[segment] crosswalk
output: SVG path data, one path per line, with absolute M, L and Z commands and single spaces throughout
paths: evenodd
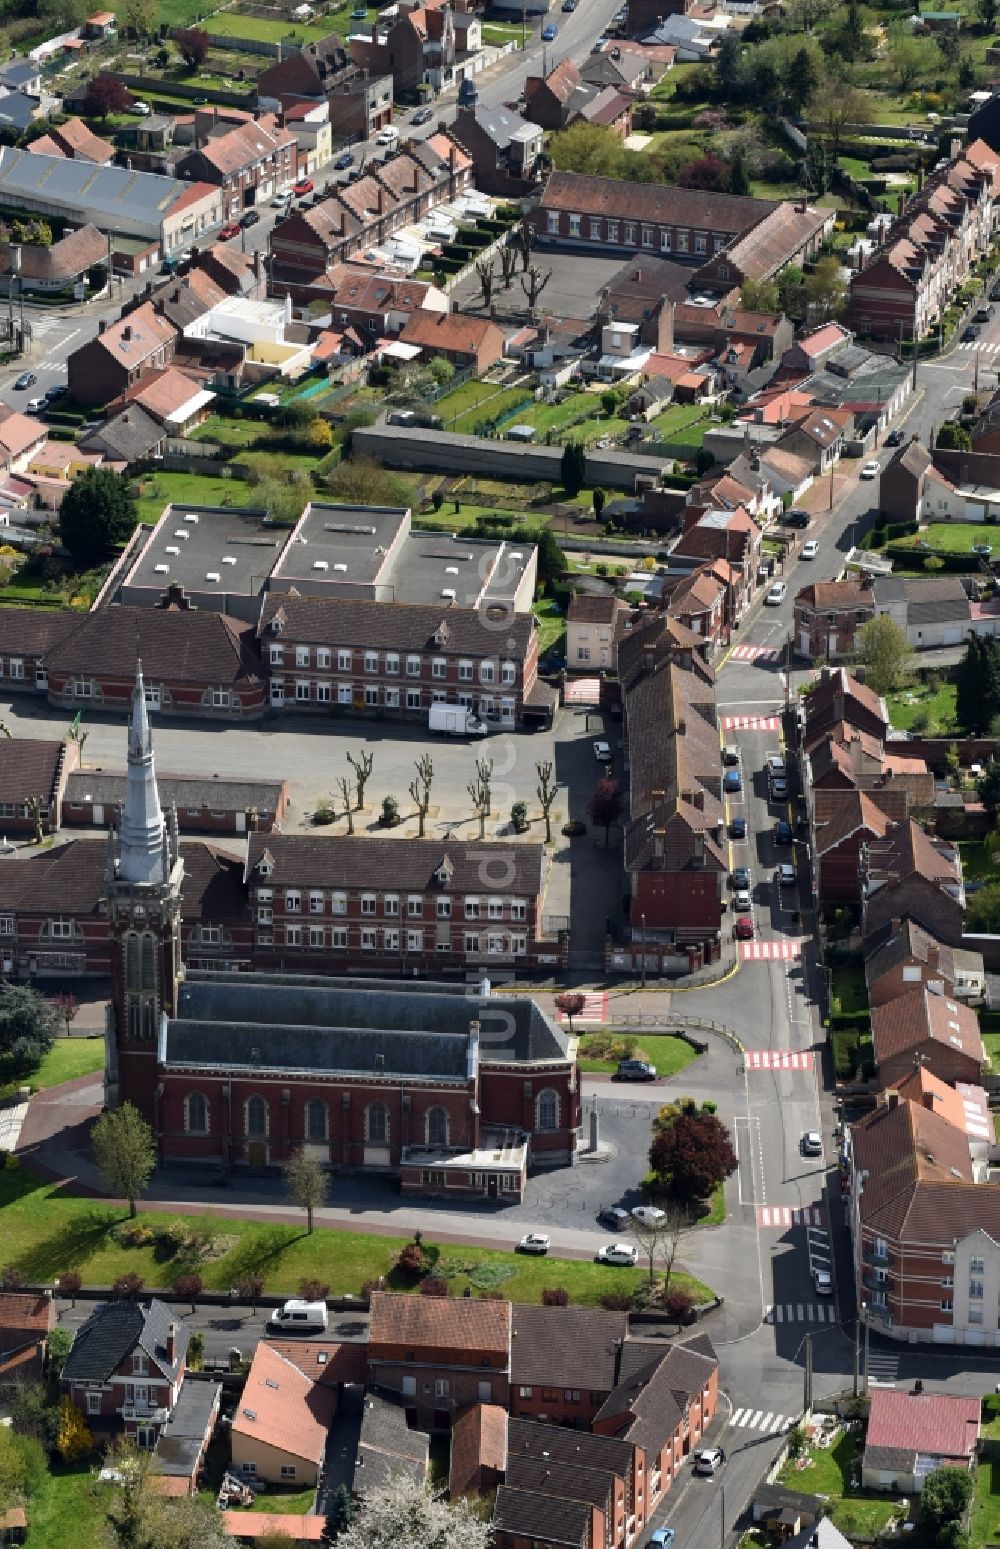
M 793 1303 L 769 1305 L 765 1308 L 764 1323 L 774 1325 L 789 1323 L 835 1323 L 837 1319 L 836 1309 L 832 1300 L 824 1303 Z
M 761 731 L 777 733 L 780 729 L 780 718 L 776 716 L 742 715 L 723 716 L 721 723 L 723 731 Z
M 746 1065 L 749 1070 L 809 1070 L 813 1068 L 814 1056 L 811 1051 L 792 1051 L 773 1049 L 746 1049 Z
M 868 1354 L 868 1378 L 870 1387 L 894 1387 L 899 1377 L 900 1354 L 894 1351 L 871 1348 Z
M 779 660 L 782 654 L 781 648 L 771 648 L 746 644 L 734 646 L 730 654 L 730 659 L 749 662 L 771 662 Z
M 765 1227 L 787 1227 L 797 1225 L 824 1227 L 826 1223 L 826 1211 L 821 1207 L 802 1207 L 757 1205 L 756 1209 L 757 1225 Z
M 584 1006 L 581 1012 L 573 1015 L 572 1020 L 574 1027 L 583 1023 L 603 1024 L 606 1020 L 608 996 L 606 992 L 586 992 L 584 996 Z M 562 1023 L 568 1023 L 570 1019 L 565 1013 L 557 1012 L 558 1020 Z
M 752 1430 L 765 1434 L 775 1435 L 782 1434 L 797 1424 L 796 1417 L 779 1413 L 755 1409 L 751 1406 L 734 1410 L 729 1421 L 730 1428 Z
M 977 341 L 959 342 L 958 349 L 962 351 L 979 353 L 982 356 L 986 356 L 995 355 L 1000 349 L 1000 342 L 983 344 Z
M 740 955 L 744 962 L 785 960 L 785 961 L 797 959 L 801 954 L 803 942 L 799 940 L 760 940 L 758 941 L 745 941 L 740 943 Z

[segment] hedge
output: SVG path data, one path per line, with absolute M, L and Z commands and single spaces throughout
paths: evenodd
M 942 562 L 940 568 L 934 567 L 938 574 L 945 573 L 964 574 L 976 569 L 979 560 L 970 553 L 966 555 L 940 552 L 927 547 L 917 548 L 911 545 L 889 544 L 884 551 L 888 557 L 903 564 L 911 565 L 933 555 Z
M 833 1053 L 835 1076 L 838 1081 L 847 1081 L 864 1077 L 872 1066 L 873 1048 L 870 1034 L 854 1027 L 835 1030 L 831 1036 L 831 1045 Z

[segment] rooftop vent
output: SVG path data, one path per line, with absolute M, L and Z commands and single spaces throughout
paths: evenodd
M 520 560 L 524 557 L 522 551 L 511 551 L 509 557 L 514 560 Z
M 221 577 L 219 572 L 207 572 L 205 578 L 206 582 L 218 583 L 220 581 Z
M 194 513 L 187 513 L 184 518 L 186 523 L 194 525 L 198 524 L 200 519 L 198 515 Z
M 454 588 L 444 588 L 441 593 L 442 598 L 450 601 L 454 601 L 456 597 L 456 592 Z
M 244 1417 L 253 1422 L 257 1421 L 257 1416 L 256 1412 L 244 1407 L 242 1411 Z
M 271 1378 L 265 1378 L 265 1386 L 277 1391 L 279 1387 L 278 1382 Z
M 334 564 L 334 571 L 346 574 L 348 568 L 346 563 L 338 562 Z
M 326 572 L 329 568 L 329 563 L 325 560 L 318 560 L 312 563 L 313 570 Z
M 445 570 L 445 574 L 450 575 L 456 575 L 459 573 L 457 567 L 453 566 L 448 566 Z
M 173 535 L 176 539 L 183 540 L 187 540 L 190 535 L 188 528 L 183 528 L 174 531 Z
M 223 565 L 233 566 L 237 564 L 237 560 L 236 557 L 230 556 L 224 556 L 222 560 Z
M 154 572 L 160 574 L 165 574 L 169 573 L 169 565 L 163 563 L 154 565 Z
M 178 545 L 166 545 L 165 552 L 170 555 L 179 555 L 180 551 Z

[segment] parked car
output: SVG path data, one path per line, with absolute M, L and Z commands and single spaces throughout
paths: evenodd
M 292 195 L 289 189 L 278 191 L 270 201 L 271 208 L 283 211 L 287 211 L 292 199 Z
M 314 188 L 313 180 L 309 178 L 302 178 L 295 182 L 292 187 L 292 192 L 294 196 L 301 197 L 313 192 Z
M 227 241 L 238 236 L 240 231 L 240 225 L 236 222 L 228 222 L 220 228 L 219 237 L 220 241 Z
M 549 23 L 542 29 L 541 36 L 543 42 L 550 42 L 555 40 L 557 36 L 558 30 L 557 26 L 553 23 Z
M 980 328 L 975 324 L 969 324 L 963 331 L 961 337 L 962 342 L 973 342 L 979 338 L 980 334 Z
M 25 371 L 18 376 L 13 385 L 16 390 L 25 390 L 37 383 L 37 375 L 31 371 Z
M 740 792 L 742 788 L 742 784 L 741 775 L 739 769 L 734 769 L 730 768 L 725 771 L 723 779 L 723 787 L 725 791 L 731 793 Z
M 633 1245 L 625 1243 L 617 1242 L 600 1248 L 595 1255 L 595 1261 L 623 1267 L 634 1267 L 638 1261 L 638 1249 Z
M 602 35 L 595 40 L 590 53 L 594 55 L 599 54 L 603 51 L 605 44 L 609 41 L 606 35 Z
M 976 323 L 984 324 L 990 321 L 992 313 L 991 307 L 987 305 L 983 305 L 978 308 L 973 316 Z
M 246 230 L 260 222 L 260 214 L 256 209 L 250 208 L 242 216 L 240 220 L 240 226 Z
M 598 762 L 605 763 L 611 763 L 611 752 L 609 744 L 605 741 L 599 740 L 593 743 L 593 750 L 595 758 Z
M 792 831 L 790 826 L 786 820 L 779 820 L 774 824 L 773 836 L 775 844 L 783 846 L 792 844 Z
M 774 881 L 776 886 L 795 886 L 797 881 L 797 874 L 794 866 L 789 863 L 781 863 L 774 872 Z
M 786 772 L 786 767 L 783 755 L 777 752 L 772 752 L 767 755 L 764 762 L 764 768 L 769 780 L 777 776 L 784 776 Z
M 822 1156 L 822 1137 L 818 1131 L 807 1131 L 802 1135 L 801 1149 L 804 1156 Z
M 38 396 L 30 398 L 26 405 L 26 412 L 29 414 L 40 414 L 47 406 L 47 402 L 44 396 Z
M 391 125 L 385 127 L 376 134 L 374 141 L 375 145 L 392 147 L 397 145 L 400 137 L 398 129 Z
M 721 1448 L 713 1447 L 696 1452 L 694 1459 L 694 1473 L 712 1477 L 725 1460 L 725 1453 Z
M 750 909 L 752 905 L 751 894 L 748 887 L 737 888 L 734 892 L 734 908 L 739 909 L 746 910 Z
M 817 540 L 809 540 L 803 546 L 800 557 L 804 560 L 813 560 L 817 556 L 819 546 Z
M 768 592 L 765 599 L 766 606 L 776 606 L 781 604 L 785 597 L 787 590 L 787 584 L 783 581 L 778 581 L 773 583 Z
M 803 530 L 808 528 L 811 520 L 808 511 L 794 508 L 782 513 L 780 519 L 781 525 Z
M 352 20 L 364 20 L 367 16 L 367 8 L 361 4 L 352 8 L 351 17 Z
M 569 13 L 574 12 L 577 6 L 577 0 L 563 0 L 561 10 L 565 13 Z
M 886 438 L 885 444 L 890 447 L 897 447 L 903 444 L 904 438 L 904 432 L 898 428 L 889 432 Z
M 744 840 L 747 836 L 747 823 L 745 818 L 739 817 L 732 819 L 729 826 L 730 837 L 735 840 Z
M 666 1219 L 666 1212 L 658 1207 L 649 1205 L 643 1205 L 632 1208 L 631 1214 L 634 1219 L 645 1226 L 661 1226 Z
M 832 1276 L 829 1270 L 816 1266 L 812 1272 L 816 1294 L 822 1296 L 833 1296 L 833 1285 Z
M 418 109 L 412 116 L 411 123 L 417 127 L 431 121 L 434 115 L 432 108 L 425 106 Z
M 353 166 L 354 162 L 354 157 L 352 153 L 344 151 L 333 162 L 333 169 L 340 171 L 345 170 Z
M 134 99 L 131 105 L 131 112 L 142 117 L 150 116 L 152 110 L 148 103 L 138 99 Z
M 735 928 L 735 935 L 738 940 L 752 940 L 754 936 L 754 929 L 753 920 L 750 915 L 742 915 L 737 918 Z
M 66 396 L 68 392 L 68 386 L 65 384 L 55 384 L 47 389 L 44 395 L 46 401 L 51 404 Z
M 655 1080 L 657 1075 L 656 1066 L 644 1060 L 631 1058 L 619 1060 L 614 1079 L 630 1081 L 644 1081 Z
M 744 866 L 734 867 L 730 877 L 730 885 L 735 890 L 748 889 L 751 884 L 751 876 L 749 868 Z
M 788 792 L 787 779 L 783 776 L 774 776 L 771 782 L 770 791 L 770 799 L 775 802 L 783 801 L 787 799 Z
M 516 1247 L 516 1252 L 539 1255 L 543 1255 L 548 1253 L 550 1245 L 550 1239 L 548 1235 L 537 1233 L 528 1233 L 521 1238 Z
M 992 553 L 992 545 L 985 543 L 978 543 L 973 545 L 972 552 L 980 557 L 989 558 Z
M 667 1525 L 654 1531 L 648 1541 L 648 1549 L 670 1549 L 676 1537 L 676 1531 Z
M 629 1212 L 622 1206 L 605 1206 L 599 1211 L 598 1220 L 603 1224 L 608 1225 L 617 1230 L 627 1230 L 630 1223 Z
M 878 460 L 873 459 L 866 462 L 861 469 L 859 477 L 863 480 L 874 480 L 880 476 L 881 468 Z
M 993 287 L 990 293 L 990 299 L 994 302 L 1000 301 L 1000 282 L 993 285 Z
M 740 756 L 738 744 L 727 744 L 723 750 L 723 763 L 727 766 L 734 766 L 739 764 Z

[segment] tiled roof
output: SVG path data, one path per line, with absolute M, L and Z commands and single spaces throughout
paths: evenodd
M 869 612 L 873 611 L 873 595 L 870 587 L 857 580 L 816 582 L 803 587 L 796 593 L 795 604 L 816 611 L 828 612 L 865 610 Z
M 39 421 L 15 411 L 0 416 L 0 452 L 10 458 L 18 457 L 26 451 L 43 443 L 47 435 L 47 430 Z
M 710 1342 L 704 1334 L 690 1344 L 676 1344 L 664 1349 L 647 1344 L 647 1360 L 622 1379 L 600 1410 L 597 1418 L 598 1422 L 615 1422 L 616 1434 L 643 1448 L 649 1456 L 657 1456 L 682 1419 L 690 1400 L 707 1385 L 719 1363 Z
M 544 79 L 545 85 L 560 103 L 565 103 L 580 84 L 581 78 L 578 70 L 571 58 L 567 57 L 554 67 Z
M 561 1498 L 549 1492 L 539 1493 L 501 1485 L 497 1493 L 492 1520 L 494 1531 L 515 1538 L 574 1549 L 585 1549 L 591 1542 L 592 1511 L 589 1505 L 583 1501 Z
M 326 1542 L 325 1519 L 321 1514 L 314 1513 L 303 1515 L 262 1511 L 229 1510 L 221 1512 L 221 1520 L 226 1533 L 235 1541 L 248 1540 L 252 1543 L 260 1538 L 287 1537 L 290 1544 L 322 1544 Z
M 797 487 L 812 474 L 812 466 L 807 459 L 777 446 L 762 448 L 759 455 L 762 471 L 767 475 L 771 469 L 786 481 Z
M 332 645 L 364 643 L 374 649 L 420 650 L 432 649 L 441 656 L 494 656 L 497 650 L 497 635 L 477 609 L 419 604 L 388 604 L 357 599 L 317 599 L 272 592 L 264 598 L 259 634 L 271 636 L 268 626 L 279 612 L 284 616 L 283 638 L 296 642 Z M 525 660 L 534 626 L 533 615 L 518 614 L 506 617 L 504 639 L 515 643 L 509 648 L 514 659 Z M 439 644 L 434 638 L 443 623 L 448 636 Z
M 843 711 L 840 718 L 848 718 L 852 703 L 861 708 L 887 728 L 888 720 L 883 701 L 844 668 L 831 668 L 824 671 L 805 697 L 807 743 L 811 739 L 815 727 L 823 725 L 833 718 L 839 701 L 843 699 Z
M 463 314 L 434 312 L 417 309 L 410 314 L 400 333 L 400 341 L 426 348 L 437 348 L 449 351 L 476 353 L 489 341 L 495 341 L 498 355 L 503 343 L 502 330 L 490 319 L 472 317 Z
M 550 175 L 541 199 L 542 210 L 561 210 L 588 215 L 606 215 L 612 218 L 636 218 L 716 232 L 743 233 L 775 208 L 774 202 L 740 196 L 649 184 L 641 184 L 563 171 L 554 171 Z
M 870 1011 L 875 1061 L 877 1065 L 897 1054 L 911 1050 L 916 1051 L 927 1042 L 937 1043 L 960 1052 L 978 1064 L 982 1062 L 984 1053 L 977 1015 L 971 1008 L 920 986 Z
M 277 128 L 275 120 L 271 117 L 267 125 L 259 120 L 237 125 L 226 132 L 207 140 L 195 151 L 225 177 L 235 173 L 273 155 L 285 146 L 295 144 L 295 135 L 290 131 Z
M 372 1293 L 369 1329 L 369 1348 L 374 1356 L 381 1345 L 432 1346 L 458 1352 L 488 1352 L 507 1361 L 511 1339 L 512 1308 L 508 1301 L 484 1301 L 476 1299 L 420 1297 L 376 1291 Z
M 870 796 L 854 788 L 843 790 L 817 790 L 814 795 L 815 809 L 816 844 L 818 855 L 826 855 L 835 850 L 851 836 L 884 837 L 891 825 L 891 819 Z M 907 794 L 900 790 L 897 821 L 905 815 Z
M 158 315 L 151 302 L 147 301 L 98 334 L 94 342 L 104 350 L 119 364 L 131 370 L 136 369 L 150 356 L 169 345 L 176 335 L 176 330 L 167 320 Z
M 507 1448 L 509 1461 L 519 1457 L 534 1458 L 548 1456 L 555 1460 L 589 1469 L 605 1470 L 622 1479 L 629 1479 L 633 1467 L 634 1453 L 632 1447 L 621 1439 L 518 1418 L 511 1416 L 507 1426 Z
M 865 967 L 867 979 L 871 983 L 910 958 L 929 965 L 932 961 L 940 968 L 942 977 L 954 983 L 953 948 L 939 941 L 915 920 L 907 918 L 896 924 L 891 924 L 865 944 Z
M 119 1301 L 100 1304 L 78 1330 L 62 1372 L 63 1381 L 107 1381 L 131 1352 L 138 1349 L 143 1351 L 165 1375 L 176 1380 L 182 1370 L 189 1337 L 189 1328 L 168 1306 L 154 1297 L 146 1304 L 130 1301 Z M 166 1340 L 171 1327 L 175 1333 L 175 1355 L 172 1363 L 168 1358 Z
M 961 874 L 961 863 L 955 853 L 937 846 L 918 823 L 911 819 L 892 830 L 883 841 L 871 845 L 868 850 L 868 875 L 871 880 L 897 884 L 916 876 L 945 887 L 957 887 Z
M 983 1226 L 995 1236 L 1000 1229 L 1000 1187 L 974 1183 L 967 1136 L 944 1117 L 913 1101 L 888 1099 L 852 1126 L 852 1148 L 856 1175 L 867 1172 L 860 1200 L 861 1224 L 886 1236 L 899 1239 L 906 1237 L 926 1243 L 949 1242 Z
M 174 368 L 167 368 L 161 372 L 150 373 L 142 378 L 137 389 L 131 395 L 132 401 L 140 404 L 147 413 L 160 422 L 175 413 L 195 396 L 199 389 L 189 376 Z
M 609 593 L 598 594 L 575 592 L 570 599 L 566 617 L 568 623 L 597 624 L 612 626 L 625 605 L 622 600 Z
M 367 1372 L 367 1347 L 362 1341 L 347 1341 L 340 1343 L 293 1340 L 285 1341 L 268 1339 L 268 1345 L 275 1353 L 298 1368 L 304 1375 L 314 1382 L 331 1386 L 341 1383 L 364 1384 Z
M 61 741 L 18 739 L 5 739 L 0 747 L 0 801 L 21 803 L 31 796 L 37 796 L 47 803 L 53 796 L 57 773 L 62 760 L 64 745 Z
M 777 272 L 819 232 L 829 217 L 827 212 L 810 208 L 803 210 L 792 202 L 783 202 L 768 211 L 746 234 L 728 245 L 725 252 L 726 261 L 734 264 L 746 278 L 763 281 Z
M 495 848 L 489 843 L 435 839 L 400 840 L 357 835 L 257 834 L 249 835 L 248 874 L 252 885 L 262 880 L 255 870 L 266 853 L 269 863 L 267 886 L 303 886 L 352 888 L 391 885 L 418 892 L 439 887 L 442 893 L 483 892 L 484 864 Z M 505 853 L 504 881 L 485 891 L 520 894 L 530 898 L 538 897 L 543 889 L 546 863 L 544 847 L 537 843 L 517 843 Z M 439 884 L 435 875 L 443 866 L 450 873 L 448 882 Z
M 916 1393 L 875 1388 L 871 1395 L 866 1445 L 914 1450 L 922 1454 L 952 1458 L 973 1458 L 979 1434 L 981 1402 L 978 1397 L 939 1393 Z
M 77 916 L 99 913 L 104 895 L 108 847 L 103 839 L 78 838 L 67 841 L 10 866 L 4 873 L 4 906 L 13 912 L 70 914 Z M 242 884 L 243 862 L 226 851 L 199 839 L 182 842 L 185 876 L 182 891 L 182 916 L 185 922 L 204 919 L 218 921 L 241 917 L 247 906 Z
M 83 618 L 80 614 L 69 611 L 51 611 L 35 608 L 13 607 L 0 607 L 0 652 L 5 658 L 21 656 L 26 658 L 41 656 L 81 626 Z
M 329 1387 L 315 1382 L 271 1347 L 266 1340 L 257 1344 L 252 1364 L 232 1421 L 232 1431 L 285 1454 L 319 1465 L 324 1457 L 329 1429 L 336 1407 L 336 1395 Z
M 261 681 L 261 667 L 254 648 L 252 628 L 221 614 L 204 611 L 112 606 L 88 616 L 73 635 L 47 652 L 46 663 L 49 673 L 83 673 L 106 679 L 134 679 L 137 657 L 144 662 L 147 682 L 185 683 L 252 688 Z
M 449 1488 L 453 1497 L 475 1488 L 481 1468 L 503 1474 L 507 1466 L 507 1413 L 502 1406 L 491 1404 L 472 1405 L 456 1417 L 452 1428 L 449 1475 Z
M 982 1087 L 964 1083 L 951 1087 L 922 1065 L 897 1084 L 899 1096 L 913 1101 L 944 1117 L 953 1126 L 965 1133 L 971 1143 L 992 1144 L 994 1139 L 993 1121 L 989 1111 L 987 1094 Z
M 428 1472 L 430 1439 L 428 1433 L 409 1428 L 402 1401 L 369 1391 L 364 1394 L 364 1406 L 358 1443 L 357 1462 L 364 1490 L 373 1490 L 391 1482 L 394 1477 L 402 1475 L 423 1486 Z
M 517 1303 L 514 1307 L 511 1349 L 511 1382 L 515 1385 L 525 1384 L 562 1389 L 576 1387 L 609 1392 L 615 1383 L 621 1347 L 628 1334 L 627 1314 L 582 1307 L 548 1307 Z
M 0 1363 L 5 1367 L 14 1357 L 26 1355 L 29 1361 L 56 1322 L 56 1308 L 52 1297 L 40 1293 L 0 1291 Z

